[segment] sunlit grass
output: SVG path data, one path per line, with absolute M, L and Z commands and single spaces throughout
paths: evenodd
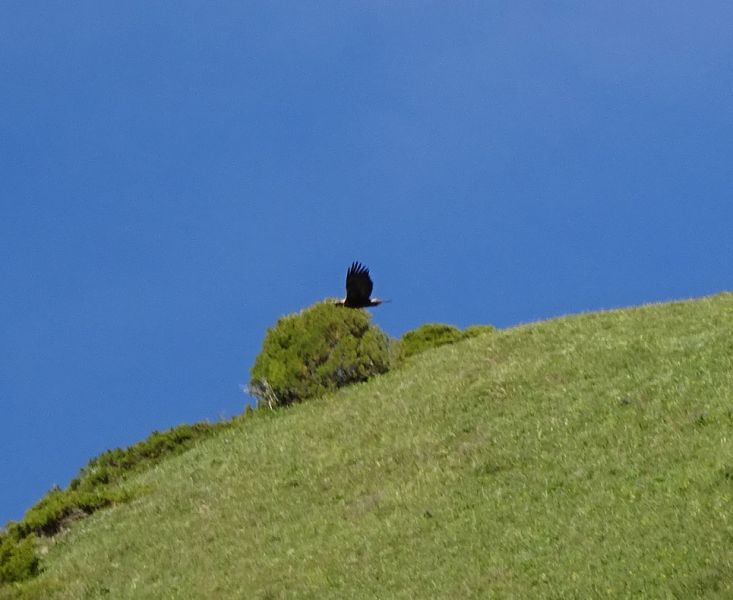
M 61 598 L 246 598 L 681 597 L 733 597 L 733 295 L 725 294 L 703 300 L 576 316 L 495 332 L 413 357 L 407 367 L 317 401 L 247 419 L 127 482 L 133 488 L 151 490 L 130 503 L 98 512 L 58 537 L 42 560 L 44 571 L 37 580 L 5 590 L 6 595 Z

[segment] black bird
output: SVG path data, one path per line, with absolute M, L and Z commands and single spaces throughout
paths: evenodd
M 336 302 L 335 304 L 351 308 L 361 308 L 379 305 L 385 301 L 377 298 L 370 298 L 373 287 L 373 283 L 369 273 L 369 269 L 355 260 L 347 271 L 346 282 L 346 297 Z

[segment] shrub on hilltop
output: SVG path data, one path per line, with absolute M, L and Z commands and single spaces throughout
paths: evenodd
M 438 323 L 429 323 L 420 326 L 404 334 L 400 341 L 399 360 L 403 361 L 412 356 L 430 349 L 457 342 L 461 340 L 494 331 L 494 327 L 489 325 L 475 325 L 468 327 L 462 331 L 455 326 Z
M 257 398 L 259 405 L 287 405 L 315 397 L 353 383 L 364 381 L 374 375 L 386 372 L 390 367 L 391 345 L 389 337 L 378 327 L 371 322 L 371 316 L 366 311 L 346 308 L 324 302 L 312 306 L 299 313 L 283 317 L 267 332 L 262 349 L 251 370 L 250 393 Z

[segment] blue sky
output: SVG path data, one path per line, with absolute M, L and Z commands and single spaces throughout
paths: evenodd
M 279 2 L 2 2 L 0 12 L 0 522 L 18 518 L 54 484 L 65 485 L 94 454 L 143 439 L 154 429 L 241 413 L 247 399 L 241 392 L 266 330 L 278 317 L 343 291 L 345 268 L 355 258 L 372 267 L 376 294 L 393 301 L 373 311 L 375 322 L 395 337 L 425 322 L 508 326 L 568 313 L 704 295 L 730 289 L 733 169 L 733 5 L 727 2 Z

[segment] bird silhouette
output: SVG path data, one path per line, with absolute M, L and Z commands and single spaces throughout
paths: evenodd
M 376 306 L 386 301 L 376 298 L 370 298 L 373 288 L 373 283 L 367 267 L 356 261 L 354 261 L 347 271 L 346 282 L 346 297 L 334 303 L 350 308 L 360 308 Z

